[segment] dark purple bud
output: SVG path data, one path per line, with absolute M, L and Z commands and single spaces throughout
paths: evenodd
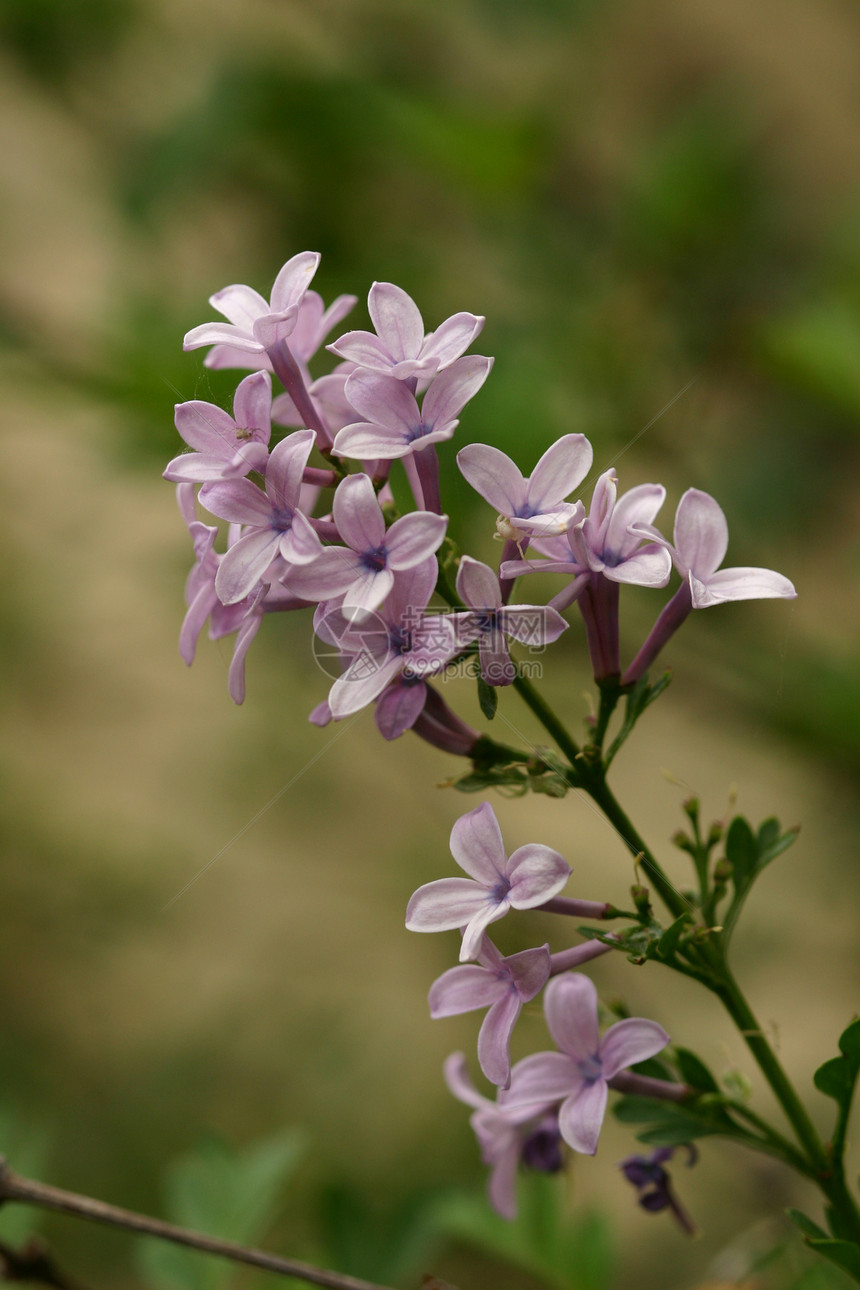
M 547 1173 L 556 1173 L 562 1170 L 564 1164 L 557 1115 L 546 1115 L 524 1141 L 521 1147 L 521 1161 L 526 1167 L 538 1172 Z

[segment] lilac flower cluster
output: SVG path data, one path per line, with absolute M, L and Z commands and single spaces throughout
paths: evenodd
M 327 309 L 311 285 L 320 256 L 303 251 L 278 273 L 269 302 L 248 286 L 230 285 L 210 298 L 227 321 L 199 325 L 185 336 L 186 349 L 211 346 L 207 366 L 251 369 L 237 386 L 231 413 L 198 399 L 176 406 L 176 426 L 188 449 L 167 465 L 195 552 L 179 645 L 189 665 L 205 624 L 212 639 L 236 633 L 228 690 L 236 703 L 244 701 L 246 654 L 267 613 L 309 609 L 317 636 L 339 661 L 339 674 L 309 719 L 321 726 L 374 704 L 377 728 L 389 741 L 409 730 L 447 752 L 475 759 L 491 743 L 453 712 L 434 683 L 457 660 L 468 660 L 483 687 L 502 688 L 521 682 L 509 641 L 541 651 L 568 630 L 563 612 L 579 606 L 595 680 L 629 694 L 691 611 L 731 600 L 795 596 L 791 582 L 771 569 L 721 567 L 729 542 L 725 516 L 712 496 L 691 487 L 679 501 L 671 542 L 654 525 L 667 493 L 661 484 L 643 483 L 622 494 L 612 468 L 599 475 L 587 505 L 574 498 L 592 468 L 593 449 L 583 434 L 565 434 L 543 454 L 528 478 L 495 446 L 470 443 L 456 457 L 462 476 L 496 513 L 495 530 L 503 545 L 496 568 L 453 548 L 440 495 L 439 448 L 453 437 L 461 413 L 487 380 L 494 360 L 465 354 L 486 321 L 473 313 L 456 313 L 429 334 L 413 299 L 392 283 L 375 283 L 367 300 L 374 331 L 349 330 L 325 347 L 338 360 L 332 371 L 313 379 L 308 365 L 357 301 L 342 295 Z M 477 1093 L 460 1054 L 449 1060 L 445 1075 L 455 1096 L 473 1108 L 472 1124 L 491 1172 L 490 1197 L 501 1214 L 513 1215 L 518 1164 L 550 1170 L 560 1167 L 563 1143 L 576 1152 L 595 1154 L 610 1088 L 681 1099 L 687 1089 L 630 1072 L 664 1048 L 669 1037 L 654 1021 L 626 1017 L 599 1034 L 597 993 L 589 977 L 571 970 L 612 949 L 612 937 L 596 938 L 551 954 L 548 944 L 503 957 L 486 930 L 510 910 L 545 910 L 589 918 L 607 917 L 608 905 L 560 896 L 571 870 L 559 853 L 536 843 L 507 855 L 492 807 L 485 803 L 458 819 L 451 834 L 451 853 L 466 874 L 422 885 L 408 904 L 406 927 L 421 932 L 461 930 L 460 962 L 435 981 L 429 996 L 434 1018 L 487 1008 L 477 1043 L 480 1069 L 498 1090 L 496 1102 Z M 623 584 L 664 589 L 675 569 L 681 581 L 630 663 L 621 666 L 618 595 Z M 523 1006 L 543 992 L 547 1026 L 557 1048 L 510 1065 L 510 1037 Z M 511 603 L 515 582 L 536 572 L 561 575 L 564 584 L 548 604 Z M 398 515 L 388 478 L 398 461 L 415 507 Z M 198 518 L 197 505 L 224 526 Z M 273 444 L 273 424 L 286 431 Z M 272 376 L 283 389 L 273 398 Z

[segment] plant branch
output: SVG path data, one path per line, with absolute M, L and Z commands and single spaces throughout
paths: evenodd
M 333 1271 L 318 1268 L 303 1262 L 282 1257 L 196 1232 L 88 1197 L 61 1189 L 16 1175 L 0 1156 L 0 1205 L 7 1202 L 18 1202 L 69 1214 L 79 1218 L 121 1228 L 128 1231 L 169 1241 L 190 1248 L 283 1275 L 287 1275 L 330 1290 L 390 1290 L 390 1288 Z

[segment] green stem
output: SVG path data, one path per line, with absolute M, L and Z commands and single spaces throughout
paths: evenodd
M 531 683 L 525 676 L 518 674 L 513 683 L 514 687 L 562 751 L 574 770 L 578 769 L 577 760 L 580 754 L 580 749 L 550 707 Z

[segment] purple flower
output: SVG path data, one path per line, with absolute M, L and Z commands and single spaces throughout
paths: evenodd
M 448 518 L 424 512 L 416 512 L 401 517 L 386 531 L 385 521 L 371 481 L 366 474 L 355 474 L 343 480 L 334 494 L 333 513 L 336 528 L 349 547 L 327 547 L 309 564 L 294 568 L 287 577 L 288 588 L 305 598 L 320 601 L 343 595 L 343 611 L 347 617 L 362 618 L 382 604 L 394 585 L 394 573 L 410 569 L 423 562 L 437 550 L 445 535 Z
M 463 312 L 448 318 L 436 331 L 425 336 L 421 313 L 410 296 L 393 283 L 373 283 L 368 298 L 368 309 L 377 334 L 361 330 L 347 332 L 327 348 L 340 357 L 372 371 L 386 374 L 401 381 L 414 377 L 426 378 L 449 366 L 462 355 L 482 329 L 486 318 Z
M 516 676 L 516 669 L 510 657 L 505 634 L 534 647 L 553 642 L 569 627 L 559 613 L 551 607 L 534 605 L 505 605 L 498 578 L 489 566 L 464 555 L 461 559 L 456 581 L 457 593 L 472 612 L 458 612 L 450 615 L 462 646 L 478 641 L 481 678 L 491 686 L 511 685 Z
M 357 371 L 348 378 L 345 389 L 348 400 L 365 420 L 348 425 L 335 436 L 334 450 L 337 455 L 364 460 L 387 460 L 405 457 L 430 445 L 451 438 L 459 422 L 457 418 L 465 405 L 483 385 L 492 366 L 493 359 L 477 356 L 467 356 L 457 360 L 434 379 L 425 394 L 420 408 L 415 396 L 404 383 L 391 376 L 368 371 Z
M 175 406 L 175 423 L 178 431 L 193 451 L 174 458 L 163 473 L 166 479 L 176 482 L 202 482 L 246 476 L 250 470 L 265 472 L 271 428 L 271 378 L 267 372 L 256 372 L 241 381 L 235 392 L 232 417 L 217 405 L 193 399 Z
M 633 1155 L 618 1163 L 625 1177 L 638 1191 L 638 1204 L 648 1212 L 656 1213 L 668 1208 L 686 1232 L 692 1235 L 696 1232 L 695 1225 L 675 1195 L 670 1176 L 664 1165 L 675 1155 L 676 1147 L 658 1147 L 647 1156 Z M 693 1143 L 685 1143 L 685 1147 L 688 1154 L 687 1165 L 692 1166 L 699 1156 Z
M 598 1024 L 597 993 L 592 980 L 581 974 L 567 974 L 553 978 L 544 993 L 544 1008 L 550 1033 L 561 1051 L 540 1053 L 526 1058 L 513 1068 L 510 1089 L 501 1095 L 505 1107 L 562 1102 L 559 1111 L 559 1126 L 563 1138 L 574 1150 L 591 1155 L 595 1154 L 607 1102 L 609 1082 L 626 1068 L 656 1055 L 669 1041 L 669 1035 L 654 1021 L 631 1017 L 615 1023 L 600 1038 Z
M 465 1057 L 462 1053 L 454 1053 L 444 1063 L 444 1077 L 451 1092 L 462 1102 L 474 1108 L 470 1123 L 480 1147 L 483 1161 L 491 1170 L 488 1185 L 488 1193 L 491 1204 L 502 1217 L 513 1220 L 517 1215 L 516 1178 L 520 1162 L 543 1172 L 556 1172 L 562 1165 L 557 1119 L 550 1107 L 507 1107 L 483 1097 L 476 1089 L 469 1075 Z
M 282 440 L 271 453 L 266 473 L 265 493 L 249 480 L 240 479 L 204 484 L 199 500 L 213 514 L 230 522 L 245 525 L 242 537 L 229 549 L 220 562 L 216 579 L 216 591 L 223 604 L 230 605 L 242 600 L 253 591 L 278 555 L 290 563 L 308 563 L 323 548 L 308 519 L 299 509 L 303 472 L 314 443 L 315 432 L 303 429 Z
M 279 342 L 289 337 L 297 326 L 300 304 L 321 260 L 318 253 L 302 252 L 293 257 L 282 267 L 275 281 L 269 302 L 249 286 L 236 284 L 226 287 L 210 297 L 210 304 L 228 319 L 228 323 L 205 323 L 191 330 L 184 338 L 183 349 L 188 350 L 208 345 L 226 345 L 232 349 L 262 356 Z
M 641 537 L 651 536 L 666 548 L 683 580 L 681 586 L 664 608 L 635 659 L 622 678 L 624 684 L 635 682 L 644 674 L 667 642 L 693 609 L 709 607 L 729 601 L 759 598 L 795 598 L 796 590 L 789 580 L 775 571 L 754 567 L 719 568 L 726 553 L 728 542 L 728 530 L 725 515 L 713 497 L 692 487 L 682 496 L 676 511 L 673 547 L 667 540 L 644 524 L 634 525 Z
M 322 344 L 329 333 L 357 303 L 357 296 L 341 294 L 326 310 L 321 296 L 316 291 L 307 290 L 301 298 L 289 342 L 291 351 L 300 364 L 306 366 Z M 210 369 L 247 368 L 271 370 L 272 364 L 266 353 L 251 352 L 233 345 L 215 344 L 204 360 L 204 365 Z M 280 423 L 302 425 L 301 419 L 294 423 L 285 421 L 277 414 L 272 418 Z M 289 399 L 289 395 L 281 395 L 280 399 Z
M 470 877 L 441 879 L 422 886 L 411 896 L 406 913 L 406 928 L 419 932 L 432 932 L 464 928 L 459 960 L 463 963 L 477 956 L 485 928 L 505 915 L 510 908 L 523 910 L 537 907 L 559 893 L 572 872 L 560 853 L 540 844 L 526 844 L 507 857 L 496 816 L 490 803 L 483 803 L 456 821 L 452 830 L 450 847 L 455 860 Z
M 413 568 L 395 575 L 392 590 L 369 624 L 355 623 L 334 605 L 323 603 L 315 623 L 318 634 L 341 650 L 347 662 L 346 670 L 333 684 L 329 697 L 330 713 L 334 719 L 341 719 L 359 710 L 377 698 L 396 677 L 401 675 L 418 680 L 443 670 L 459 647 L 447 615 L 425 615 L 424 610 L 435 588 L 438 566 L 434 555 Z
M 504 958 L 485 934 L 477 953 L 477 963 L 454 967 L 437 979 L 431 987 L 428 999 L 431 1016 L 435 1019 L 459 1014 L 481 1008 L 489 1009 L 479 1032 L 478 1057 L 483 1073 L 492 1083 L 507 1088 L 510 1082 L 511 1067 L 509 1049 L 510 1037 L 524 1004 L 537 996 L 549 978 L 551 965 L 548 945 L 525 950 Z
M 590 470 L 593 456 L 591 445 L 584 435 L 569 434 L 562 437 L 542 455 L 530 477 L 526 479 L 512 460 L 497 448 L 481 444 L 469 444 L 457 454 L 458 467 L 469 483 L 498 513 L 497 527 L 501 536 L 509 540 L 528 543 L 532 536 L 552 535 L 564 532 L 585 517 L 581 503 L 569 504 L 563 500 L 578 487 Z

